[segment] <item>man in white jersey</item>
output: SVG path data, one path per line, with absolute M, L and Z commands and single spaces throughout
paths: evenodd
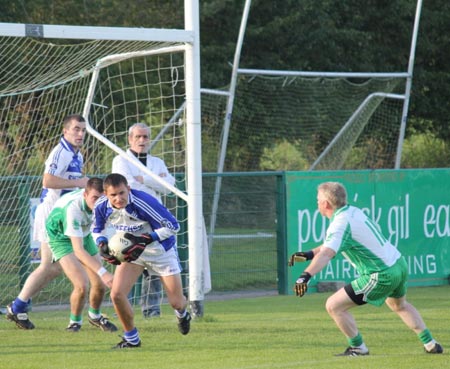
M 310 251 L 293 253 L 288 263 L 291 267 L 296 261 L 313 260 L 296 281 L 295 290 L 296 295 L 301 297 L 306 293 L 309 280 L 323 269 L 336 254 L 340 252 L 355 268 L 358 273 L 359 277 L 329 297 L 326 304 L 326 309 L 348 341 L 349 347 L 340 356 L 353 356 L 368 355 L 369 351 L 358 331 L 354 317 L 348 312 L 351 308 L 368 303 L 379 307 L 385 302 L 390 309 L 397 314 L 408 327 L 416 333 L 423 344 L 426 353 L 439 354 L 443 352 L 442 346 L 434 340 L 418 311 L 406 299 L 408 271 L 406 261 L 397 249 L 383 236 L 378 227 L 362 210 L 347 204 L 347 194 L 344 186 L 337 182 L 325 182 L 318 186 L 317 202 L 320 213 L 330 219 L 324 243 Z
M 135 157 L 146 167 L 152 172 L 159 176 L 167 183 L 173 186 L 175 183 L 175 178 L 170 174 L 166 165 L 162 159 L 148 154 L 150 143 L 150 129 L 145 123 L 136 123 L 129 128 L 128 135 L 129 148 L 126 152 L 131 157 Z M 122 174 L 127 180 L 131 188 L 149 193 L 161 202 L 161 196 L 170 193 L 168 189 L 150 176 L 143 172 L 136 166 L 118 154 L 113 160 L 112 165 L 112 172 Z M 141 293 L 141 310 L 145 318 L 159 317 L 161 313 L 162 289 L 161 281 L 158 276 L 149 274 L 146 268 L 143 273 Z
M 65 331 L 72 332 L 78 332 L 82 326 L 82 312 L 89 293 L 89 302 L 88 317 L 89 323 L 105 332 L 117 332 L 117 327 L 101 314 L 100 307 L 105 295 L 106 290 L 105 286 L 112 287 L 113 275 L 103 267 L 102 260 L 98 254 L 98 249 L 91 235 L 92 215 L 92 210 L 96 201 L 103 195 L 103 180 L 98 178 L 90 178 L 85 189 L 76 190 L 63 196 L 57 200 L 46 222 L 46 228 L 49 239 L 49 245 L 52 252 L 54 262 L 59 262 L 64 272 L 74 286 L 70 299 L 71 310 L 69 324 Z
M 114 280 L 111 292 L 111 298 L 118 317 L 121 322 L 124 331 L 123 340 L 113 347 L 118 349 L 139 347 L 141 343 L 138 331 L 134 323 L 134 316 L 133 309 L 128 299 L 128 294 L 146 267 L 150 273 L 159 275 L 163 283 L 169 302 L 173 309 L 178 320 L 178 328 L 181 334 L 185 335 L 189 333 L 191 316 L 186 309 L 187 302 L 182 290 L 181 269 L 176 247 L 176 234 L 179 230 L 179 224 L 175 218 L 157 199 L 145 192 L 131 189 L 125 177 L 117 173 L 112 173 L 105 178 L 104 183 L 105 196 L 101 197 L 97 202 L 94 209 L 93 236 L 100 250 L 100 254 L 107 262 L 117 265 L 114 275 Z M 124 237 L 130 240 L 133 245 L 122 251 L 126 261 L 121 263 L 113 256 L 109 254 L 108 241 L 105 230 L 111 225 L 116 231 L 125 231 Z
M 83 166 L 83 159 L 80 149 L 83 143 L 86 131 L 85 119 L 80 115 L 74 114 L 65 117 L 63 123 L 63 134 L 58 145 L 51 152 L 45 163 L 45 169 L 43 177 L 43 186 L 40 203 L 36 208 L 33 239 L 40 242 L 40 248 L 41 264 L 29 276 L 16 299 L 7 308 L 6 319 L 15 322 L 18 327 L 24 329 L 34 329 L 34 324 L 29 320 L 27 312 L 31 302 L 31 298 L 41 291 L 46 285 L 61 273 L 60 263 L 52 263 L 52 256 L 48 243 L 45 227 L 45 222 L 56 200 L 63 194 L 86 186 L 89 178 L 85 177 L 82 172 Z

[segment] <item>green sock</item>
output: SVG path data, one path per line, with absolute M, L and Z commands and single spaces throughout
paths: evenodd
M 418 336 L 420 340 L 424 345 L 428 343 L 433 340 L 433 338 L 430 331 L 427 329 L 425 329 L 425 330 L 419 333 Z
M 363 340 L 361 335 L 359 332 L 355 337 L 351 338 L 348 338 L 348 342 L 351 347 L 358 347 L 362 345 L 363 344 Z
M 75 315 L 71 313 L 70 316 L 70 322 L 72 323 L 76 323 L 81 324 L 82 320 L 82 316 L 80 315 Z
M 94 309 L 93 307 L 89 307 L 88 312 L 89 317 L 92 319 L 98 319 L 102 316 L 101 315 L 100 309 Z

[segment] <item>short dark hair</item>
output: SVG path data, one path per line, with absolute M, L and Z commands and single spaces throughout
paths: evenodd
M 86 192 L 90 192 L 91 190 L 95 190 L 98 192 L 102 193 L 104 192 L 103 185 L 103 180 L 100 178 L 93 177 L 88 180 L 86 187 Z
M 63 121 L 63 127 L 67 129 L 72 121 L 74 120 L 78 122 L 82 122 L 85 123 L 86 121 L 84 117 L 82 115 L 78 114 L 70 114 L 65 117 Z
M 109 187 L 117 187 L 123 184 L 127 186 L 128 186 L 128 183 L 126 177 L 118 173 L 110 173 L 105 179 L 103 184 L 103 188 L 106 190 Z

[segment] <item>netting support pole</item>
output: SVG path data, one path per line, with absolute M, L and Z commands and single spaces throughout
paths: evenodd
M 232 73 L 226 110 L 224 122 L 223 132 L 219 157 L 217 168 L 217 173 L 219 174 L 223 173 L 228 140 L 234 101 L 241 51 L 251 4 L 251 0 L 246 0 L 242 17 L 239 34 L 234 57 Z M 217 211 L 220 197 L 221 186 L 222 180 L 222 176 L 218 175 L 216 181 L 211 212 L 208 242 L 210 248 L 212 247 L 217 215 Z
M 360 114 L 369 104 L 373 100 L 377 98 L 381 98 L 400 99 L 405 99 L 404 95 L 377 92 L 369 95 L 360 105 L 332 140 L 310 167 L 309 171 L 315 170 L 320 163 L 323 159 L 331 150 L 339 139 L 346 131 L 352 124 Z M 345 158 L 341 158 L 343 163 Z M 339 167 L 335 169 L 341 169 L 340 165 Z
M 414 66 L 416 45 L 420 18 L 422 5 L 422 0 L 418 0 L 417 3 L 416 10 L 415 19 L 412 38 L 411 44 L 409 61 L 408 66 L 408 76 L 406 81 L 405 94 L 405 98 L 403 106 L 399 138 L 398 142 L 397 149 L 395 164 L 395 169 L 400 169 L 401 164 L 401 160 L 402 150 L 405 134 L 406 129 L 407 117 L 409 106 L 410 96 L 412 83 L 413 71 Z

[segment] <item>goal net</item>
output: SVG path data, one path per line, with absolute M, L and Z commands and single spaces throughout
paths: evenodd
M 163 198 L 164 203 L 174 213 L 181 225 L 178 241 L 179 252 L 185 271 L 189 271 L 188 258 L 188 217 L 189 193 L 185 174 L 189 172 L 187 161 L 189 128 L 186 122 L 188 93 L 186 66 L 186 46 L 188 37 L 181 31 L 174 36 L 168 31 L 169 38 L 160 36 L 167 34 L 155 29 L 133 41 L 125 37 L 144 31 L 128 29 L 120 29 L 125 40 L 103 39 L 88 40 L 1 36 L 0 78 L 0 241 L 3 246 L 0 255 L 0 287 L 3 292 L 0 298 L 0 306 L 4 306 L 17 296 L 26 278 L 39 262 L 38 245 L 31 242 L 30 231 L 33 215 L 41 189 L 44 163 L 51 150 L 58 142 L 62 132 L 62 120 L 68 114 L 83 114 L 90 125 L 82 150 L 85 162 L 85 173 L 89 176 L 103 176 L 111 172 L 112 158 L 127 148 L 127 129 L 136 122 L 143 122 L 150 126 L 152 139 L 151 154 L 164 160 L 169 170 L 177 179 L 174 191 Z M 68 303 L 71 287 L 68 279 L 61 275 L 33 299 L 33 305 Z M 2 25 L 0 34 L 6 34 L 17 25 Z M 189 285 L 189 275 L 184 273 L 185 288 Z M 42 36 L 39 29 L 32 36 Z M 85 28 L 78 27 L 82 36 Z
M 303 73 L 263 70 L 239 70 L 237 80 L 224 171 L 310 170 L 320 170 L 394 168 L 402 115 L 406 74 L 345 73 L 335 74 L 317 72 Z M 213 124 L 203 121 L 205 132 Z M 220 141 L 221 131 L 215 140 Z M 213 171 L 217 167 L 210 167 L 208 171 Z

